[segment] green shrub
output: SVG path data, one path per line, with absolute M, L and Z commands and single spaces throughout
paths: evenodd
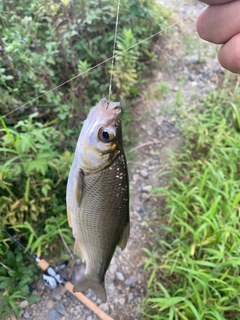
M 7 228 L 34 253 L 48 255 L 54 252 L 61 257 L 62 240 L 67 245 L 72 243 L 71 231 L 67 223 L 65 203 L 65 195 L 66 183 L 78 135 L 87 112 L 103 97 L 108 94 L 111 61 L 101 64 L 98 68 L 93 67 L 111 57 L 116 20 L 116 4 L 105 0 L 79 0 L 75 1 L 63 0 L 9 0 L 0 2 L 0 86 L 1 96 L 0 113 L 1 117 L 0 136 L 0 226 Z M 167 26 L 168 13 L 156 1 L 136 0 L 121 0 L 116 52 L 124 50 L 130 45 L 135 44 Z M 119 55 L 114 73 L 112 100 L 125 98 L 124 106 L 128 109 L 124 111 L 124 117 L 130 122 L 130 97 L 138 95 L 144 63 L 154 60 L 152 40 L 148 40 L 124 55 Z M 18 314 L 19 299 L 29 297 L 30 293 L 25 292 L 12 272 L 8 272 L 9 254 L 17 255 L 11 244 L 7 255 L 4 241 L 5 237 L 0 231 L 0 254 L 3 258 L 1 268 L 0 288 L 3 290 L 4 310 L 10 307 Z M 25 268 L 26 264 L 19 259 L 19 268 Z M 76 78 L 82 71 L 86 73 Z M 86 72 L 89 68 L 93 68 L 90 72 Z M 56 87 L 65 82 L 64 86 Z
M 211 93 L 203 102 L 202 111 L 195 107 L 184 123 L 182 128 L 186 143 L 180 153 L 175 156 L 173 161 L 172 176 L 168 188 L 156 188 L 155 195 L 166 197 L 168 217 L 167 222 L 163 223 L 163 217 L 159 217 L 159 228 L 155 235 L 155 252 L 146 251 L 150 257 L 145 267 L 151 272 L 148 284 L 148 295 L 143 304 L 144 319 L 174 319 L 191 320 L 239 319 L 240 309 L 240 190 L 240 142 L 238 118 L 240 107 L 239 103 L 240 89 L 231 92 L 227 85 L 222 89 Z

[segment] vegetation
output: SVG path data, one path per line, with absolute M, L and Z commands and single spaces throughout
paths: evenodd
M 101 98 L 108 94 L 111 62 L 101 64 L 96 68 L 92 68 L 111 57 L 116 20 L 116 3 L 105 0 L 79 0 L 75 1 L 63 0 L 3 0 L 0 4 L 0 86 L 1 93 L 0 119 L 0 226 L 5 227 L 33 252 L 39 255 L 48 255 L 57 251 L 59 260 L 63 255 L 59 248 L 64 247 L 61 238 L 65 244 L 72 244 L 71 231 L 67 224 L 65 202 L 66 181 L 73 156 L 76 140 L 87 112 Z M 30 283 L 35 279 L 36 269 L 11 242 L 5 240 L 5 235 L 0 234 L 0 253 L 1 257 L 0 274 L 0 312 L 7 312 L 11 308 L 17 314 L 19 310 L 19 298 L 29 299 L 31 291 Z M 156 1 L 136 0 L 121 0 L 116 53 L 127 49 L 152 34 L 166 27 L 168 15 Z M 112 100 L 124 98 L 125 120 L 125 129 L 130 121 L 130 112 L 131 98 L 137 96 L 142 80 L 141 75 L 146 65 L 155 59 L 152 40 L 149 40 L 114 58 L 116 63 L 113 72 L 113 87 Z M 63 87 L 54 88 L 67 81 Z M 29 273 L 25 272 L 27 266 Z
M 159 218 L 154 223 L 155 227 L 153 232 L 154 252 L 145 249 L 149 256 L 145 269 L 149 271 L 148 293 L 143 305 L 143 319 L 206 320 L 212 320 L 239 319 L 240 309 L 240 181 L 240 104 L 240 90 L 238 86 L 232 89 L 232 84 L 227 81 L 222 88 L 213 92 L 202 101 L 201 105 L 194 105 L 190 113 L 186 114 L 183 121 L 182 129 L 186 142 L 180 153 L 173 156 L 170 182 L 167 188 L 156 188 L 154 196 L 164 197 L 166 201 L 166 210 L 165 215 L 159 214 Z

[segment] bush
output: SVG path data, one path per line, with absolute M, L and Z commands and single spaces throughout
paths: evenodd
M 9 0 L 0 3 L 0 77 L 1 97 L 0 114 L 9 116 L 1 117 L 0 140 L 0 225 L 10 229 L 31 250 L 39 255 L 54 252 L 61 256 L 60 234 L 67 244 L 72 243 L 71 229 L 67 225 L 65 202 L 65 193 L 67 177 L 72 160 L 76 142 L 86 112 L 108 93 L 111 62 L 102 64 L 96 68 L 93 67 L 111 57 L 116 20 L 116 5 L 106 0 L 80 0 L 76 1 L 62 0 Z M 117 52 L 124 50 L 165 27 L 168 15 L 156 1 L 136 0 L 122 0 L 118 28 Z M 152 49 L 153 42 L 149 40 L 117 57 L 113 73 L 114 77 L 112 99 L 126 99 L 125 107 L 131 105 L 129 98 L 137 95 L 141 81 L 141 73 L 144 69 L 145 62 L 153 61 L 155 56 Z M 17 315 L 18 310 L 16 306 L 19 298 L 30 296 L 30 292 L 24 291 L 17 278 L 12 277 L 13 273 L 8 271 L 9 257 L 14 250 L 12 244 L 7 255 L 6 246 L 1 239 L 0 245 L 0 253 L 3 258 L 0 268 L 0 287 L 3 291 L 4 310 L 11 306 Z M 25 260 L 19 260 L 20 267 L 29 267 Z M 130 111 L 126 110 L 125 116 L 129 117 Z M 56 87 L 65 82 L 64 86 Z M 91 67 L 91 72 L 85 72 Z M 75 76 L 84 72 L 80 77 Z M 0 239 L 5 237 L 1 234 Z

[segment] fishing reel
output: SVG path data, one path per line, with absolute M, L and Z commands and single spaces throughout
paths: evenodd
M 48 269 L 44 272 L 43 276 L 43 280 L 46 286 L 51 287 L 49 288 L 55 289 L 59 284 L 64 285 L 66 284 L 66 280 L 62 278 L 58 272 L 66 267 L 68 263 L 68 261 L 65 261 L 62 265 L 58 266 L 54 267 L 56 268 L 48 267 Z

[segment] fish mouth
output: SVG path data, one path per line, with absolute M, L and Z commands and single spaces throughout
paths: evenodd
M 106 110 L 115 110 L 119 112 L 117 113 L 121 113 L 121 103 L 119 102 L 111 102 L 106 99 L 107 98 L 102 98 L 101 101 L 102 107 Z

